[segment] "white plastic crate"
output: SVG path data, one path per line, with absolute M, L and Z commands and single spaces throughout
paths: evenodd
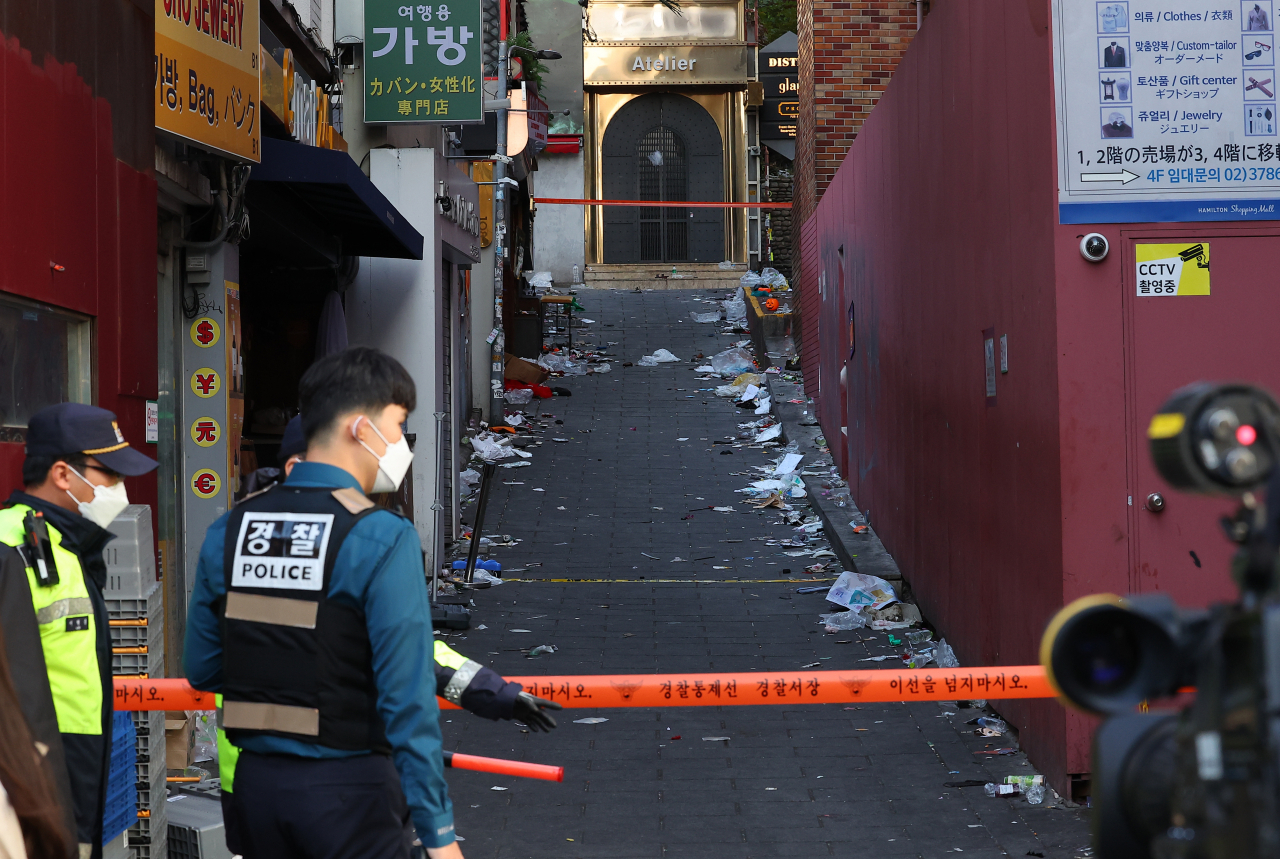
M 139 773 L 137 785 L 137 805 L 139 811 L 151 811 L 154 816 L 159 807 L 163 806 L 167 795 L 166 769 L 158 768 L 149 774 L 149 779 L 145 778 Z
M 151 647 L 162 646 L 164 639 L 163 623 L 152 622 L 153 618 L 147 617 L 147 625 L 110 626 L 110 634 L 113 647 L 147 646 Z
M 138 751 L 142 752 L 148 749 L 152 743 L 159 742 L 163 747 L 164 739 L 164 711 L 156 710 L 149 711 L 132 711 L 132 717 L 134 722 L 138 745 Z
M 109 619 L 125 619 L 150 618 L 154 615 L 158 616 L 162 611 L 162 604 L 161 593 L 158 587 L 147 596 L 133 597 L 114 597 L 107 595 L 105 600 L 108 611 Z
M 164 658 L 163 649 L 144 653 L 112 653 L 112 674 L 128 676 L 146 675 L 150 677 L 159 677 L 163 675 Z
M 107 583 L 104 594 L 109 598 L 138 598 L 150 596 L 158 587 L 156 571 L 155 549 L 150 506 L 131 504 L 107 527 L 117 538 L 108 543 L 104 550 L 107 572 Z

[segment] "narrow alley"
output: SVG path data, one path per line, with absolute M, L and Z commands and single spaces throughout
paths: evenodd
M 736 491 L 759 477 L 748 469 L 777 458 L 778 450 L 741 442 L 739 424 L 755 417 L 710 393 L 717 381 L 697 381 L 692 356 L 719 352 L 737 338 L 720 334 L 722 326 L 694 323 L 689 313 L 713 310 L 723 290 L 581 290 L 590 323 L 580 338 L 615 355 L 611 373 L 555 379 L 573 393 L 523 407 L 530 416 L 552 415 L 528 466 L 498 470 L 483 533 L 509 536 L 516 544 L 490 550 L 504 566 L 505 584 L 476 594 L 471 630 L 448 636 L 449 644 L 507 675 L 832 669 L 890 667 L 900 660 L 866 661 L 895 651 L 884 631 L 823 632 L 824 592 L 798 594 L 799 586 L 829 583 L 834 574 L 806 575 L 811 559 L 790 557 L 764 541 L 796 537 L 777 509 L 754 511 Z M 664 710 L 564 710 L 557 730 L 548 736 L 458 713 L 444 713 L 446 749 L 565 766 L 563 784 L 454 771 L 449 780 L 467 857 L 858 856 L 1089 856 L 1087 813 L 1049 793 L 1044 805 L 984 796 L 982 784 L 1033 772 L 1024 755 L 981 755 L 992 745 L 965 722 L 984 713 L 946 703 L 672 708 Z M 662 347 L 682 362 L 623 368 Z M 829 470 L 829 455 L 803 449 L 805 468 Z M 553 654 L 528 659 L 526 651 L 543 644 L 557 647 Z M 996 743 L 1017 746 L 1008 734 Z

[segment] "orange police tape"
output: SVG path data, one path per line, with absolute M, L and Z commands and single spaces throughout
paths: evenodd
M 660 675 L 586 675 L 507 678 L 523 685 L 528 692 L 570 708 L 661 707 L 723 705 L 789 705 L 831 703 L 987 699 L 1040 698 L 1057 697 L 1042 666 L 1032 665 L 985 668 L 767 672 Z M 213 710 L 214 694 L 193 690 L 185 680 L 115 677 L 115 710 Z M 456 705 L 440 700 L 441 709 L 458 709 Z

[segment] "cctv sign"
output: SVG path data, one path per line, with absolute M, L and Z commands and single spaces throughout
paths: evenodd
M 365 57 L 364 94 L 365 122 L 382 124 L 483 123 L 482 13 L 480 0 L 448 0 L 442 3 L 408 4 L 386 0 L 365 0 Z
M 1060 223 L 1165 222 L 1275 220 L 1280 196 L 1280 122 L 1278 116 L 1274 0 L 1228 0 L 1206 8 L 1185 0 L 1142 5 L 1131 0 L 1053 0 L 1055 90 L 1058 125 Z
M 1139 297 L 1210 295 L 1209 243 L 1205 242 L 1188 244 L 1135 244 L 1136 274 L 1136 290 Z

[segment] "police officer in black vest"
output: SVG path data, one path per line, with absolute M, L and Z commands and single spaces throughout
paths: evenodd
M 308 459 L 295 466 L 285 482 L 244 501 L 210 527 L 201 554 L 190 608 L 184 665 L 193 687 L 223 694 L 223 725 L 230 740 L 241 748 L 233 801 L 244 828 L 245 859 L 405 859 L 417 835 L 431 859 L 460 859 L 443 767 L 430 609 L 420 541 L 411 522 L 369 501 L 367 493 L 395 491 L 413 458 L 401 429 L 417 401 L 414 383 L 400 363 L 375 348 L 354 347 L 318 360 L 304 375 L 299 389 Z

